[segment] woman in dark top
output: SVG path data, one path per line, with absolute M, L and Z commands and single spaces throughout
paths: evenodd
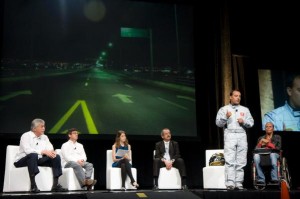
M 126 132 L 121 130 L 120 129 L 117 133 L 114 145 L 112 147 L 112 156 L 113 162 L 112 167 L 116 167 L 121 168 L 122 188 L 122 190 L 126 190 L 125 186 L 125 182 L 127 175 L 128 175 L 131 181 L 132 186 L 138 188 L 139 186 L 138 184 L 133 177 L 131 169 L 132 166 L 130 162 L 131 158 L 131 146 L 128 142 L 128 140 L 126 136 Z M 120 150 L 129 151 L 122 156 L 116 156 L 116 155 L 119 149 Z

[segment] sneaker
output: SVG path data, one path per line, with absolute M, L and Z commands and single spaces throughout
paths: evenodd
M 234 186 L 227 186 L 226 189 L 229 190 L 234 190 Z
M 125 187 L 121 187 L 122 192 L 123 191 L 126 191 L 126 188 Z

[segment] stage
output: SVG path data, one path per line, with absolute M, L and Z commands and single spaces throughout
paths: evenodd
M 280 190 L 266 190 L 260 191 L 253 189 L 249 189 L 242 191 L 213 190 L 191 189 L 187 191 L 177 190 L 160 190 L 154 191 L 144 189 L 146 190 L 122 191 L 110 191 L 106 190 L 84 191 L 75 191 L 55 193 L 49 192 L 41 192 L 37 194 L 33 194 L 25 192 L 21 193 L 1 193 L 1 198 L 10 199 L 39 199 L 37 198 L 46 199 L 110 199 L 137 199 L 141 198 L 158 199 L 198 199 L 222 199 L 226 198 L 231 199 L 238 199 L 242 198 L 247 199 L 265 199 L 269 198 L 276 199 L 281 199 L 281 194 Z M 300 190 L 290 190 L 290 199 L 295 199 L 300 198 Z

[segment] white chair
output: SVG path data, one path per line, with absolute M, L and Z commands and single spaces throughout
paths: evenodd
M 161 167 L 160 170 L 158 180 L 158 188 L 161 189 L 180 189 L 182 188 L 181 181 L 181 177 L 178 169 L 173 167 L 169 170 L 166 169 L 166 167 Z M 155 149 L 154 151 L 154 157 L 155 155 Z
M 6 153 L 5 174 L 4 179 L 3 192 L 19 192 L 30 191 L 30 180 L 29 176 L 28 169 L 27 167 L 23 167 L 17 168 L 14 165 L 15 157 L 19 150 L 19 146 L 13 145 L 8 145 L 7 148 Z M 41 191 L 51 191 L 51 190 L 53 183 L 53 177 L 52 168 L 50 167 L 44 167 L 40 166 L 38 167 L 40 172 L 37 174 L 35 178 L 37 186 Z
M 121 173 L 121 169 L 119 168 L 112 167 L 113 160 L 112 159 L 112 150 L 107 150 L 106 163 L 106 189 L 114 190 L 115 189 L 121 189 L 122 185 Z M 132 186 L 129 177 L 127 176 L 125 183 L 125 188 L 128 189 L 136 189 L 136 187 Z M 133 177 L 135 180 L 136 182 L 137 176 L 137 169 L 132 167 L 131 169 Z M 132 163 L 132 159 L 131 161 L 129 162 Z M 131 155 L 132 156 L 132 153 Z
M 206 150 L 206 165 L 203 169 L 203 188 L 206 189 L 226 189 L 225 182 L 225 166 L 209 166 L 209 161 L 212 155 L 216 153 L 224 153 L 224 150 L 222 149 L 214 149 L 210 150 Z
M 61 186 L 65 188 L 66 188 L 70 191 L 75 190 L 86 190 L 86 187 L 82 188 L 81 187 L 75 174 L 73 168 L 62 168 L 62 176 L 59 177 L 59 184 L 63 185 Z M 55 152 L 61 156 L 61 149 L 56 149 Z M 94 173 L 93 171 L 91 178 L 92 179 L 94 179 Z M 93 190 L 93 187 L 92 188 Z

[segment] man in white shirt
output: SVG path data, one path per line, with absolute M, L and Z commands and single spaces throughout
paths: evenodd
M 38 166 L 45 166 L 52 167 L 53 171 L 53 178 L 54 176 L 53 182 L 52 191 L 58 192 L 65 191 L 69 190 L 62 188 L 62 186 L 58 183 L 58 179 L 62 174 L 61 160 L 59 155 L 55 153 L 53 146 L 46 135 L 44 134 L 45 128 L 45 124 L 44 120 L 40 119 L 34 119 L 31 124 L 31 131 L 25 132 L 27 133 L 22 134 L 20 141 L 19 151 L 16 157 L 14 164 L 17 168 L 19 167 L 23 167 L 27 166 L 30 178 L 31 183 L 31 187 L 30 191 L 33 193 L 37 193 L 41 191 L 37 187 L 35 180 L 35 177 L 39 172 Z
M 78 133 L 77 129 L 73 128 L 72 128 L 68 130 L 68 134 L 69 140 L 63 144 L 61 148 L 62 160 L 62 165 L 66 168 L 73 168 L 73 169 L 78 180 L 82 188 L 86 186 L 89 191 L 96 184 L 97 180 L 95 180 L 91 179 L 91 178 L 93 171 L 93 164 L 86 161 L 87 157 L 84 148 L 82 144 L 77 142 L 78 138 Z M 85 171 L 83 169 L 84 167 Z

